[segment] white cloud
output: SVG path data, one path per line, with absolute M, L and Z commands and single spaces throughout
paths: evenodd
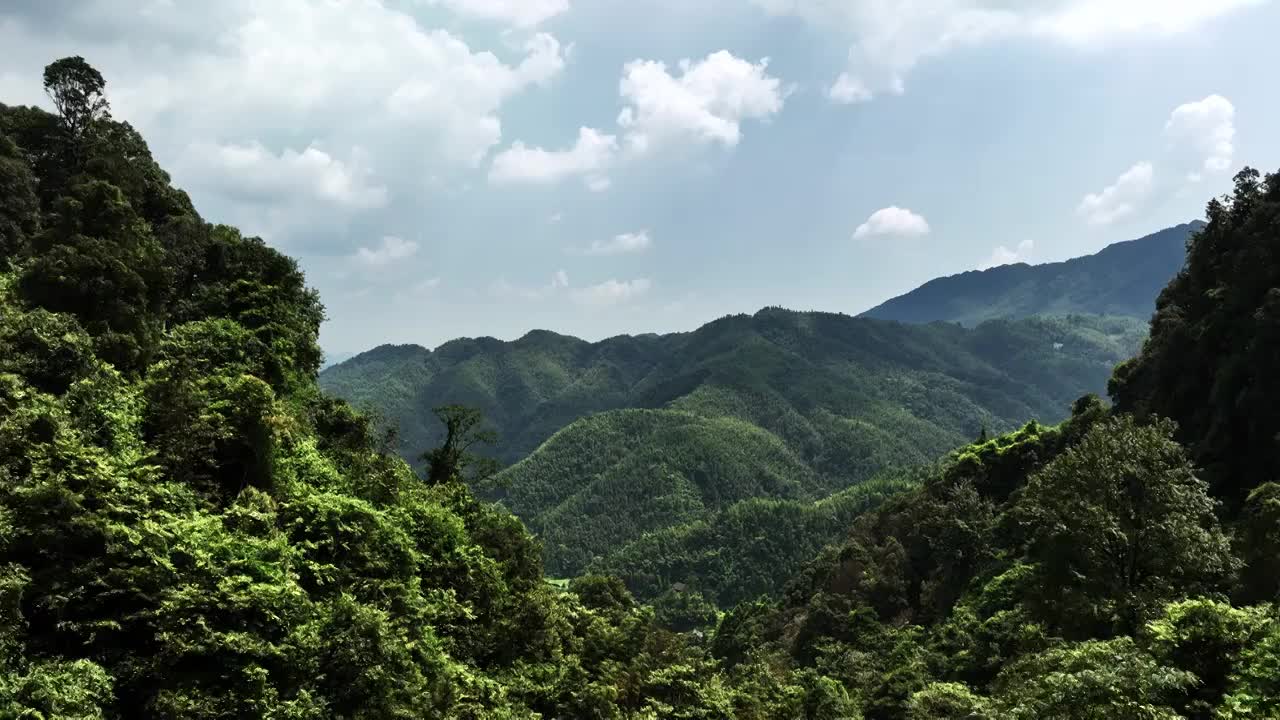
M 1095 46 L 1132 37 L 1143 38 L 1191 31 L 1220 16 L 1267 0 L 1028 0 L 1019 3 L 1008 0 L 750 0 L 770 14 L 799 16 L 820 28 L 845 33 L 852 42 L 846 68 L 827 92 L 832 101 L 843 103 L 865 101 L 879 94 L 903 92 L 906 76 L 922 61 L 957 50 L 1011 38 L 1041 39 L 1071 47 Z
M 651 282 L 644 278 L 627 281 L 610 280 L 594 285 L 578 288 L 572 288 L 567 273 L 563 270 L 558 270 L 552 277 L 548 284 L 537 287 L 524 287 L 511 284 L 504 278 L 499 279 L 490 286 L 490 293 L 498 298 L 525 301 L 540 301 L 547 300 L 567 292 L 569 299 L 579 305 L 599 307 L 614 305 L 626 302 L 644 294 L 651 288 Z
M 376 247 L 360 247 L 354 256 L 357 261 L 369 267 L 378 268 L 385 267 L 395 262 L 407 259 L 416 255 L 419 249 L 418 243 L 393 236 L 388 236 L 383 238 Z
M 264 126 L 346 133 L 366 138 L 396 134 L 393 152 L 403 154 L 405 134 L 417 134 L 425 156 L 473 163 L 501 139 L 501 125 L 497 112 L 505 101 L 529 87 L 544 84 L 561 72 L 565 62 L 562 45 L 553 36 L 539 32 L 524 44 L 525 56 L 510 66 L 490 52 L 473 50 L 463 39 L 444 30 L 421 28 L 412 16 L 377 1 L 279 0 L 267 3 L 230 0 L 224 10 L 226 26 L 214 28 L 221 42 L 159 63 L 130 58 L 139 65 L 113 75 L 112 95 L 131 107 L 127 115 L 136 123 L 180 112 L 189 132 L 224 134 L 239 128 L 259 133 Z M 160 2 L 157 13 L 181 14 L 191 9 Z
M 742 140 L 741 123 L 747 120 L 765 121 L 781 111 L 788 93 L 779 79 L 767 75 L 768 58 L 754 64 L 722 50 L 696 62 L 686 59 L 679 62 L 679 77 L 672 75 L 663 61 L 633 60 L 624 66 L 618 90 L 625 106 L 616 119 L 628 153 L 621 152 L 618 136 L 583 126 L 573 147 L 565 150 L 548 150 L 518 142 L 495 156 L 488 177 L 493 184 L 554 184 L 571 177 L 580 177 L 591 192 L 603 192 L 613 185 L 605 171 L 627 160 L 633 160 L 663 145 L 683 143 L 719 144 L 732 149 Z
M 570 10 L 569 0 L 427 0 L 428 4 L 441 5 L 460 15 L 512 24 L 521 27 L 534 26 Z
M 1034 249 L 1034 242 L 1030 239 L 1021 241 L 1013 250 L 1003 245 L 995 248 L 989 258 L 977 268 L 980 270 L 984 270 L 1000 266 L 1024 262 L 1028 261 Z
M 642 232 L 620 234 L 609 240 L 599 240 L 593 241 L 590 247 L 585 250 L 583 254 L 598 256 L 608 256 L 639 253 L 646 251 L 652 247 L 652 240 L 647 230 Z
M 353 148 L 351 161 L 345 162 L 312 145 L 300 152 L 289 148 L 275 154 L 260 143 L 234 144 L 197 143 L 188 146 L 178 166 L 201 176 L 207 185 L 227 194 L 270 201 L 298 193 L 305 193 L 315 200 L 355 210 L 364 210 L 383 207 L 388 203 L 388 188 L 373 181 L 365 153 L 360 148 Z
M 1038 4 L 1046 6 L 1039 11 L 1024 11 L 1027 23 L 1032 31 L 1066 42 L 1078 44 L 1094 44 L 1113 40 L 1122 36 L 1169 35 L 1192 31 L 1207 22 L 1242 8 L 1262 4 L 1267 0 L 1123 0 L 1054 0 Z
M 682 140 L 736 146 L 741 138 L 741 123 L 745 120 L 766 120 L 782 110 L 786 94 L 780 80 L 767 74 L 768 59 L 753 64 L 722 50 L 696 62 L 686 59 L 679 62 L 679 77 L 672 75 L 664 62 L 649 60 L 636 60 L 625 64 L 619 90 L 626 105 L 618 117 L 618 124 L 624 130 L 628 147 L 635 152 L 644 152 L 666 142 Z
M 1198 180 L 1201 172 L 1220 173 L 1230 169 L 1234 154 L 1235 124 L 1235 107 L 1229 100 L 1215 93 L 1199 101 L 1186 103 L 1175 108 L 1165 126 L 1166 136 L 1180 149 L 1184 149 L 1195 155 L 1195 162 L 1201 164 L 1189 173 L 1193 180 Z
M 1139 162 L 1125 172 L 1111 185 L 1099 192 L 1086 195 L 1077 208 L 1077 212 L 1093 225 L 1107 225 L 1131 215 L 1151 191 L 1154 178 L 1154 166 L 1148 162 Z
M 449 159 L 476 165 L 501 138 L 501 123 L 496 112 L 507 99 L 530 86 L 544 85 L 561 72 L 565 65 L 564 49 L 552 35 L 538 33 L 525 44 L 527 56 L 516 66 L 503 65 L 491 52 L 472 53 L 465 43 L 443 31 L 434 31 L 417 42 L 429 45 L 419 50 L 428 56 L 422 59 L 409 57 L 404 62 L 427 62 L 434 66 L 411 74 L 389 91 L 385 103 L 391 117 L 401 124 L 425 126 L 441 134 L 439 147 Z
M 372 0 L 228 0 L 206 3 L 112 0 L 60 0 L 54 4 L 30 1 L 0 10 L 0 47 L 6 48 L 0 83 L 25 78 L 4 101 L 40 102 L 40 71 L 50 59 L 75 52 L 88 58 L 106 77 L 114 116 L 130 121 L 147 139 L 153 153 L 210 219 L 243 225 L 246 232 L 262 235 L 300 255 L 320 246 L 352 252 L 346 237 L 382 235 L 381 218 L 402 211 L 397 202 L 462 186 L 457 177 L 485 159 L 502 140 L 502 108 L 516 95 L 547 84 L 563 72 L 567 51 L 552 34 L 525 33 L 516 51 L 503 44 L 500 57 L 451 32 L 423 25 L 411 2 Z M 505 3 L 522 13 L 529 3 Z M 364 212 L 386 206 L 387 213 Z M 533 21 L 532 14 L 511 22 Z
M 1231 168 L 1235 150 L 1235 107 L 1227 98 L 1215 94 L 1198 101 L 1181 104 L 1172 111 L 1163 129 L 1169 145 L 1159 160 L 1159 166 L 1147 161 L 1137 163 L 1118 178 L 1116 182 L 1099 192 L 1085 195 L 1076 211 L 1092 225 L 1107 225 L 1133 215 L 1152 194 L 1173 192 L 1179 175 L 1185 178 L 1185 182 L 1198 183 L 1208 174 L 1224 173 Z
M 620 281 L 613 279 L 594 285 L 572 291 L 573 300 L 581 305 L 594 306 L 608 306 L 623 303 L 634 299 L 647 293 L 651 287 L 650 280 L 643 278 L 627 281 Z
M 497 297 L 507 299 L 517 299 L 529 301 L 537 301 L 546 299 L 555 295 L 561 291 L 569 288 L 569 279 L 566 272 L 562 269 L 554 273 L 550 281 L 545 285 L 538 287 L 524 287 L 511 284 L 504 277 L 491 284 L 490 292 Z
M 828 96 L 832 101 L 842 104 L 852 104 L 871 100 L 875 96 L 861 80 L 856 79 L 846 72 L 842 72 L 828 91 Z
M 571 177 L 582 177 L 591 190 L 602 190 L 608 188 L 608 179 L 601 174 L 611 163 L 619 145 L 614 135 L 606 135 L 592 128 L 581 127 L 575 146 L 567 150 L 551 151 L 538 147 L 529 147 L 518 141 L 494 157 L 489 174 L 490 182 L 496 184 L 554 184 Z
M 891 236 L 906 237 L 926 235 L 932 230 L 925 218 L 909 210 L 895 206 L 891 206 L 879 210 L 872 214 L 867 221 L 857 227 L 853 235 L 854 239 L 860 239 L 879 236 Z

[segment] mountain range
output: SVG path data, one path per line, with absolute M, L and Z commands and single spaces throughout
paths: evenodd
M 445 438 L 431 408 L 453 403 L 478 408 L 499 439 L 489 450 L 503 469 L 485 491 L 516 513 L 541 539 L 549 574 L 565 576 L 602 571 L 622 577 L 641 597 L 653 598 L 675 583 L 690 584 L 724 606 L 776 589 L 786 574 L 773 571 L 802 560 L 836 538 L 853 517 L 909 482 L 903 469 L 925 466 L 980 434 L 1008 432 L 1033 419 L 1057 423 L 1080 395 L 1103 392 L 1113 367 L 1139 350 L 1156 294 L 1180 268 L 1186 242 L 1202 223 L 1188 223 L 1067 262 L 1035 266 L 1020 264 L 936 280 L 858 317 L 767 308 L 753 315 L 727 316 L 688 333 L 615 337 L 595 343 L 538 329 L 510 343 L 490 338 L 456 339 L 432 351 L 416 345 L 382 346 L 322 371 L 321 388 L 375 414 L 398 431 L 397 451 L 413 464 Z M 771 544 L 763 534 L 735 535 L 735 529 L 771 527 L 789 540 Z M 790 517 L 784 530 L 773 517 Z
M 1157 295 L 1183 266 L 1188 239 L 1205 225 L 1200 220 L 1172 227 L 1139 239 L 1109 245 L 1098 253 L 1061 262 L 1033 265 L 1017 263 L 935 279 L 914 290 L 861 313 L 865 317 L 913 323 L 944 321 L 974 325 L 989 319 L 1072 314 L 1120 315 L 1148 319 L 1154 311 Z
M 361 407 L 371 408 L 400 429 L 398 450 L 411 463 L 444 439 L 430 408 L 446 403 L 479 407 L 500 439 L 492 452 L 507 468 L 496 477 L 494 494 L 542 538 L 549 573 L 573 577 L 595 563 L 628 578 L 631 569 L 618 558 L 636 555 L 630 545 L 651 533 L 681 531 L 686 539 L 690 525 L 715 522 L 739 503 L 761 499 L 811 504 L 895 468 L 925 464 L 985 431 L 1008 431 L 1033 418 L 1056 421 L 1080 394 L 1102 391 L 1114 365 L 1135 353 L 1145 332 L 1137 319 L 1088 316 L 991 321 L 972 329 L 945 323 L 914 325 L 825 313 L 802 313 L 772 308 L 754 314 L 725 317 L 690 333 L 613 338 L 596 344 L 539 330 L 511 343 L 488 338 L 455 340 L 432 352 L 417 346 L 383 346 L 321 373 L 322 388 Z M 820 535 L 828 541 L 841 525 L 832 523 Z

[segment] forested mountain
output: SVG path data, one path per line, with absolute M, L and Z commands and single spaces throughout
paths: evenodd
M 1280 351 L 1280 172 L 1267 177 L 1247 168 L 1236 177 L 1234 194 L 1209 203 L 1207 224 L 1190 242 L 1186 265 L 1161 294 L 1142 353 L 1117 368 L 1111 387 L 1115 409 L 1087 397 L 1074 404 L 1071 419 L 1055 429 L 1036 425 L 961 449 L 918 488 L 855 520 L 847 541 L 825 551 L 790 583 L 784 601 L 742 604 L 720 621 L 712 651 L 732 668 L 747 668 L 765 658 L 830 676 L 857 698 L 865 718 L 1160 718 L 1280 718 L 1280 484 L 1280 419 L 1274 378 Z
M 705 520 L 753 497 L 813 501 L 865 480 L 888 467 L 927 464 L 984 430 L 1005 431 L 1035 416 L 1055 420 L 1074 397 L 1103 388 L 1111 366 L 1137 346 L 1140 336 L 1132 322 L 1081 318 L 990 323 L 974 330 L 945 325 L 915 327 L 830 315 L 766 311 L 751 318 L 731 318 L 693 335 L 687 352 L 676 352 L 671 374 L 648 399 L 662 409 L 608 411 L 575 421 L 496 479 L 504 501 L 543 541 L 550 572 L 569 575 L 580 573 L 597 556 L 604 559 L 645 533 Z
M 910 323 L 955 322 L 971 325 L 998 318 L 1019 318 L 1037 315 L 1099 314 L 1133 317 L 1147 320 L 1154 310 L 1156 297 L 1183 265 L 1188 238 L 1205 225 L 1197 221 L 1169 228 L 1140 239 L 1113 244 L 1095 254 L 1060 262 L 1036 265 L 1012 264 L 935 279 L 904 295 L 892 299 L 862 314 L 862 316 Z
M 431 408 L 455 403 L 478 408 L 499 437 L 491 452 L 506 465 L 521 460 L 563 428 L 591 414 L 614 409 L 661 409 L 742 420 L 778 436 L 801 462 L 828 476 L 860 477 L 885 465 L 883 454 L 927 461 L 986 427 L 1007 430 L 1033 417 L 1058 418 L 1064 403 L 1086 391 L 1102 391 L 1113 364 L 1134 354 L 1145 332 L 1142 323 L 1126 318 L 1070 317 L 991 322 L 972 330 L 945 324 L 910 326 L 825 313 L 802 313 L 772 308 L 754 314 L 724 317 L 690 333 L 617 337 L 596 343 L 538 330 L 510 343 L 488 338 L 454 340 L 430 351 L 418 346 L 381 346 L 321 373 L 324 390 L 381 415 L 399 429 L 399 449 L 412 462 L 444 438 Z M 663 413 L 646 416 L 660 424 Z
M 509 344 L 490 339 L 453 341 L 433 353 L 414 346 L 379 348 L 322 374 L 322 387 L 361 406 L 367 404 L 400 424 L 402 453 L 411 460 L 442 440 L 431 407 L 455 403 L 480 407 L 499 435 L 498 456 L 507 462 L 529 455 L 498 475 L 495 494 L 541 538 L 549 573 L 571 577 L 593 567 L 620 574 L 647 599 L 677 581 L 716 597 L 737 598 L 732 582 L 707 583 L 710 578 L 759 573 L 760 567 L 729 567 L 768 563 L 776 587 L 802 555 L 766 554 L 740 564 L 724 546 L 718 573 L 671 568 L 650 580 L 652 562 L 630 545 L 653 531 L 704 542 L 692 528 L 726 521 L 718 516 L 756 498 L 810 504 L 891 468 L 926 464 L 984 431 L 1008 431 L 1032 418 L 1061 419 L 1068 404 L 1083 393 L 1103 391 L 1112 366 L 1135 353 L 1143 333 L 1136 319 L 1084 317 L 989 322 L 974 330 L 946 324 L 912 326 L 838 315 L 768 309 L 751 316 L 726 317 L 689 334 L 616 338 L 593 344 L 541 331 Z M 808 539 L 787 548 L 819 546 L 838 537 L 837 525 L 817 523 Z
M 151 158 L 140 135 L 110 115 L 101 75 L 79 57 L 50 64 L 43 80 L 58 112 L 0 106 L 0 717 L 90 720 L 334 719 L 879 720 L 1181 720 L 1253 720 L 1280 717 L 1280 424 L 1274 368 L 1280 366 L 1280 174 L 1239 173 L 1233 194 L 1208 204 L 1208 225 L 1190 241 L 1186 266 L 1161 294 L 1146 343 L 1112 378 L 1113 408 L 1091 395 L 1062 404 L 1062 425 L 1035 424 L 962 446 L 935 468 L 884 476 L 819 503 L 753 500 L 693 525 L 648 534 L 631 547 L 637 582 L 665 584 L 664 573 L 729 572 L 711 583 L 728 603 L 755 593 L 760 577 L 717 562 L 703 543 L 725 543 L 742 557 L 804 549 L 805 538 L 786 533 L 811 524 L 848 525 L 841 542 L 819 551 L 778 597 L 747 600 L 718 616 L 701 595 L 670 586 L 655 609 L 638 603 L 622 581 L 594 574 L 550 584 L 543 575 L 538 543 L 509 512 L 476 499 L 463 480 L 479 416 L 455 409 L 440 413 L 450 429 L 420 475 L 401 460 L 376 423 L 318 389 L 316 336 L 324 311 L 294 262 L 256 239 L 205 221 Z M 738 431 L 736 461 L 755 463 L 758 441 L 800 458 L 784 436 L 756 424 Z M 725 420 L 688 408 L 623 410 L 619 423 L 671 416 L 691 429 Z M 973 384 L 998 366 L 954 329 L 940 351 L 966 352 Z M 822 481 L 790 464 L 755 480 L 786 486 Z M 1046 326 L 996 325 L 1034 338 Z M 823 316 L 793 315 L 790 322 L 822 327 Z

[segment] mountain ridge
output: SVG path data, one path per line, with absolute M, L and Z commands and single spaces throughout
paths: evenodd
M 498 452 L 499 460 L 509 465 L 526 456 L 556 431 L 589 412 L 626 408 L 660 408 L 708 381 L 709 368 L 691 369 L 694 363 L 713 363 L 727 353 L 751 352 L 750 343 L 777 346 L 773 349 L 803 362 L 788 345 L 812 343 L 814 348 L 830 347 L 831 341 L 813 334 L 814 322 L 839 333 L 855 333 L 857 341 L 843 344 L 840 350 L 859 363 L 885 371 L 901 360 L 944 368 L 949 361 L 928 343 L 955 343 L 963 332 L 944 323 L 931 330 L 928 324 L 899 329 L 884 321 L 828 312 L 800 312 L 770 306 L 750 315 L 744 313 L 723 316 L 692 331 L 665 334 L 619 335 L 594 342 L 538 329 L 509 342 L 490 337 L 453 339 L 432 350 L 417 344 L 383 344 L 321 372 L 320 385 L 328 391 L 378 413 L 399 425 L 404 437 L 401 454 L 413 460 L 440 434 L 429 408 L 441 404 L 467 404 L 479 407 L 513 449 Z M 548 424 L 560 416 L 564 423 L 536 432 L 527 430 L 530 420 Z M 537 415 L 508 412 L 511 406 L 541 406 Z M 759 331 L 772 325 L 786 330 L 771 339 Z M 368 378 L 385 378 L 370 385 Z
M 1156 297 L 1183 265 L 1187 240 L 1206 225 L 1197 220 L 1167 228 L 1137 239 L 1113 243 L 1095 253 L 1058 262 L 1038 264 L 1017 263 L 936 278 L 859 314 L 858 316 L 912 323 L 955 322 L 970 325 L 998 317 L 1015 318 L 1044 314 L 1061 315 L 1072 313 L 1127 316 L 1148 319 L 1155 309 Z
M 493 454 L 506 466 L 486 492 L 514 512 L 541 538 L 548 571 L 558 577 L 575 576 L 594 567 L 622 576 L 641 597 L 650 598 L 674 577 L 720 602 L 736 602 L 732 578 L 754 578 L 749 586 L 778 591 L 758 563 L 794 563 L 799 556 L 775 551 L 734 560 L 734 549 L 698 556 L 720 569 L 691 577 L 688 567 L 654 568 L 645 557 L 645 537 L 658 533 L 670 544 L 696 544 L 704 537 L 732 537 L 739 518 L 769 514 L 758 501 L 780 501 L 807 528 L 794 547 L 818 547 L 838 539 L 840 526 L 828 512 L 807 507 L 897 468 L 925 465 L 984 432 L 1010 431 L 1035 418 L 1056 422 L 1077 397 L 1103 391 L 1113 365 L 1133 355 L 1145 334 L 1137 319 L 1088 316 L 991 321 L 970 329 L 951 323 L 912 325 L 833 313 L 804 313 L 766 307 L 753 315 L 728 315 L 689 333 L 641 337 L 621 336 L 593 343 L 551 333 L 531 333 L 516 341 L 457 339 L 433 352 L 419 346 L 385 346 L 320 375 L 325 391 L 375 410 L 401 430 L 399 452 L 412 462 L 443 440 L 430 408 L 455 403 L 478 408 L 501 439 Z M 866 507 L 862 499 L 843 507 Z
M 1120 317 L 1078 314 L 985 319 L 967 324 L 944 316 L 915 322 L 836 312 L 799 312 L 774 306 L 722 316 L 690 331 L 616 336 L 594 341 L 536 328 L 509 342 L 488 336 L 452 339 L 431 350 L 416 344 L 383 344 L 321 373 L 320 383 L 328 392 L 374 410 L 402 430 L 400 454 L 413 462 L 442 439 L 429 408 L 446 403 L 478 407 L 502 439 L 494 455 L 505 466 L 495 485 L 506 489 L 492 495 L 521 517 L 543 542 L 548 570 L 559 576 L 606 568 L 648 599 L 687 569 L 654 570 L 645 556 L 646 542 L 694 543 L 735 517 L 765 513 L 759 501 L 814 504 L 895 468 L 924 465 L 985 431 L 1007 432 L 1032 419 L 1056 422 L 1079 395 L 1103 392 L 1112 366 L 1136 353 L 1145 328 L 1139 306 L 1154 306 L 1157 287 L 1128 288 L 1136 267 L 1148 278 L 1176 271 L 1185 240 L 1203 224 L 1189 223 L 1107 247 L 1095 255 L 1041 266 L 1013 265 L 957 276 L 997 294 L 1025 291 L 1029 272 L 1038 291 L 1075 283 L 1086 272 L 1113 290 L 1089 289 L 1100 304 L 1119 293 Z M 831 524 L 806 508 L 798 517 L 816 534 L 798 545 L 835 541 Z M 755 588 L 768 586 L 751 562 L 738 560 L 701 576 L 756 577 Z M 742 600 L 724 585 L 696 586 L 720 602 Z M 923 295 L 954 283 L 955 276 L 926 283 Z M 742 445 L 770 449 L 743 463 Z M 649 446 L 665 448 L 661 457 L 644 451 Z M 617 506 L 631 508 L 622 518 L 612 515 Z M 1043 307 L 1063 308 L 1054 296 Z

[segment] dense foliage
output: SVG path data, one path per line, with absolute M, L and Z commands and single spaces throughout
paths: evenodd
M 1045 315 L 1096 314 L 1133 317 L 1145 320 L 1151 315 L 1158 294 L 1184 265 L 1188 238 L 1205 225 L 1199 221 L 1173 227 L 1140 239 L 1114 244 L 1095 254 L 1061 262 L 1033 265 L 1017 263 L 935 279 L 904 295 L 892 299 L 868 311 L 861 316 L 912 323 L 951 322 L 976 325 L 987 320 Z
M 1031 418 L 1060 419 L 1067 404 L 1084 392 L 1102 390 L 1112 367 L 1137 349 L 1141 328 L 1136 320 L 1079 316 L 990 322 L 971 330 L 952 325 L 909 326 L 837 315 L 768 309 L 751 316 L 728 317 L 685 335 L 622 337 L 593 344 L 547 333 L 533 333 L 514 343 L 460 339 L 432 353 L 417 347 L 380 348 L 321 374 L 321 385 L 398 423 L 405 456 L 417 457 L 421 443 L 443 443 L 439 430 L 417 430 L 436 404 L 463 402 L 483 406 L 499 441 L 492 449 L 503 460 L 532 453 L 497 476 L 486 497 L 501 500 L 543 540 L 549 572 L 566 577 L 599 567 L 624 575 L 645 600 L 666 590 L 641 578 L 653 575 L 652 560 L 627 547 L 649 533 L 715 542 L 732 537 L 698 528 L 730 526 L 738 521 L 722 514 L 747 501 L 790 501 L 783 506 L 810 518 L 793 530 L 792 561 L 840 537 L 840 524 L 818 520 L 826 511 L 805 507 L 890 469 L 927 464 L 985 429 L 1010 430 Z M 657 575 L 719 597 L 741 597 L 710 574 L 669 569 Z M 753 568 L 728 545 L 711 547 L 739 569 L 719 576 L 776 574 L 776 553 L 762 553 Z M 698 550 L 666 561 L 691 565 Z M 748 504 L 734 513 L 759 513 Z
M 1119 407 L 1143 416 L 1155 415 L 1176 418 L 1180 424 L 1179 435 L 1215 487 L 1226 499 L 1238 504 L 1255 485 L 1280 478 L 1280 410 L 1275 401 L 1280 395 L 1280 379 L 1273 370 L 1280 365 L 1280 176 L 1262 177 L 1253 169 L 1236 175 L 1234 194 L 1208 203 L 1209 224 L 1188 248 L 1186 267 L 1160 295 L 1149 341 L 1139 356 L 1118 369 L 1112 389 Z
M 316 334 L 324 312 L 293 261 L 233 229 L 207 224 L 155 164 L 132 128 L 111 119 L 101 76 L 78 57 L 51 64 L 44 79 L 59 113 L 0 105 L 0 411 L 0 718 L 346 718 L 723 717 L 733 694 L 704 652 L 656 624 L 654 610 L 637 605 L 616 581 L 579 580 L 566 592 L 543 582 L 538 545 L 509 513 L 474 499 L 458 476 L 467 440 L 441 447 L 433 484 L 418 478 L 367 419 L 318 391 Z
M 919 487 L 856 519 L 845 543 L 825 550 L 791 582 L 782 601 L 739 605 L 722 620 L 712 642 L 713 653 L 732 669 L 763 661 L 818 673 L 839 682 L 869 718 L 1170 718 L 1280 718 L 1280 579 L 1280 493 L 1273 482 L 1277 451 L 1273 409 L 1261 400 L 1276 363 L 1264 360 L 1280 349 L 1280 335 L 1268 332 L 1267 300 L 1276 292 L 1280 231 L 1275 221 L 1280 178 L 1245 170 L 1237 179 L 1235 195 L 1210 203 L 1208 224 L 1189 243 L 1187 267 L 1164 292 L 1142 355 L 1118 368 L 1112 385 L 1119 406 L 1113 411 L 1094 398 L 1081 398 L 1067 421 L 1054 429 L 1036 425 L 962 448 Z
M 1136 353 L 1146 329 L 1132 318 L 1069 317 L 995 321 L 973 330 L 945 324 L 907 326 L 828 313 L 801 313 L 771 307 L 754 314 L 725 317 L 688 334 L 621 336 L 594 343 L 539 330 L 510 343 L 488 338 L 454 340 L 432 351 L 416 346 L 382 346 L 325 371 L 320 378 L 324 390 L 386 418 L 399 429 L 401 454 L 412 460 L 443 442 L 444 434 L 431 409 L 454 403 L 479 409 L 498 436 L 493 456 L 508 465 L 531 454 L 555 433 L 588 415 L 618 409 L 671 409 L 746 421 L 781 438 L 803 462 L 825 476 L 863 480 L 889 464 L 932 460 L 986 428 L 1009 431 L 1034 416 L 1051 422 L 1066 417 L 1062 408 L 1084 392 L 1102 392 L 1114 365 Z
M 753 498 L 736 503 L 706 519 L 680 524 L 644 534 L 607 555 L 595 559 L 588 565 L 587 572 L 619 576 L 639 598 L 656 599 L 682 585 L 685 592 L 699 592 L 713 605 L 725 608 L 766 595 L 775 596 L 781 591 L 791 569 L 800 567 L 828 544 L 842 538 L 855 518 L 894 496 L 917 486 L 920 469 L 893 471 L 830 496 L 818 502 Z

